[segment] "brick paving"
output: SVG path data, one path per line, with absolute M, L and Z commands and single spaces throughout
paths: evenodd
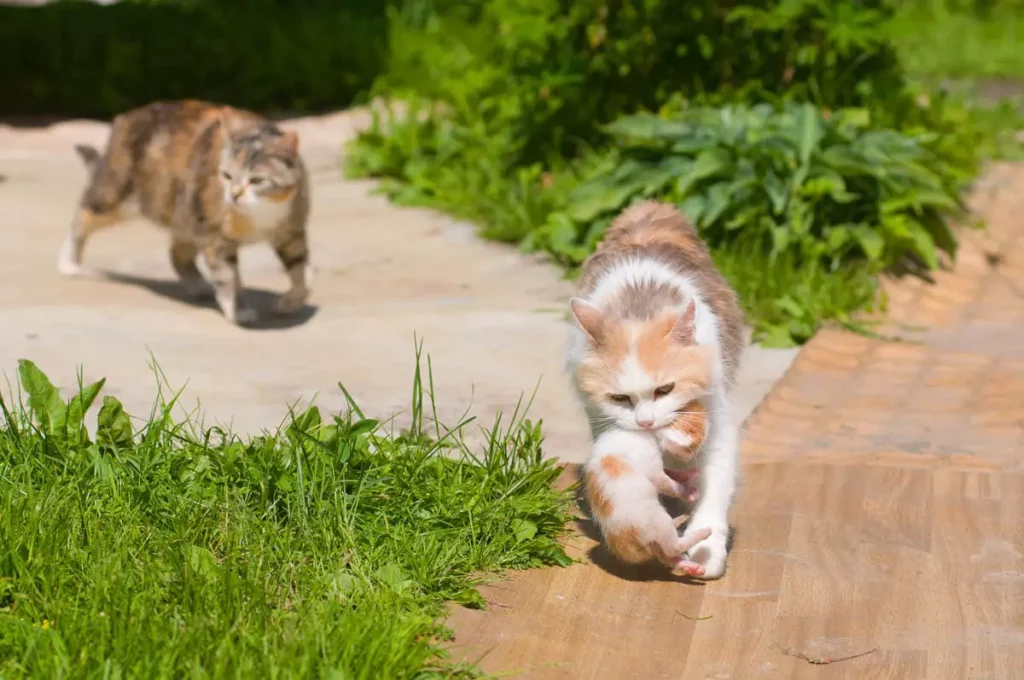
M 885 290 L 890 300 L 884 334 L 900 336 L 901 342 L 873 339 L 840 330 L 825 330 L 809 342 L 791 368 L 749 421 L 742 456 L 746 462 L 795 459 L 836 463 L 868 462 L 904 466 L 932 465 L 1019 470 L 1024 462 L 1024 221 L 1024 169 L 1003 164 L 992 169 L 986 185 L 975 194 L 975 207 L 990 225 L 986 235 L 964 230 L 955 268 L 934 274 L 934 284 L 912 277 L 886 281 Z

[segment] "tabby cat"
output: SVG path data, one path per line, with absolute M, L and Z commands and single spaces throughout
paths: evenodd
M 189 296 L 205 295 L 209 288 L 195 261 L 203 258 L 218 306 L 229 321 L 240 324 L 252 323 L 258 315 L 241 303 L 238 252 L 240 245 L 268 240 L 291 278 L 291 288 L 275 301 L 274 311 L 290 314 L 304 307 L 309 293 L 309 271 L 306 227 L 310 206 L 308 176 L 298 152 L 298 136 L 249 111 L 192 100 L 153 103 L 116 116 L 104 154 L 86 145 L 75 146 L 89 170 L 89 180 L 58 258 L 58 271 L 69 276 L 80 272 L 84 246 L 91 235 L 137 213 L 171 230 L 170 259 Z

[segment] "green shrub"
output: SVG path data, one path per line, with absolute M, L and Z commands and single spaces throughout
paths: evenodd
M 827 116 L 809 104 L 792 104 L 778 111 L 770 105 L 686 109 L 666 117 L 643 114 L 621 118 L 606 128 L 613 137 L 612 150 L 593 174 L 569 194 L 565 210 L 552 213 L 544 226 L 531 234 L 530 245 L 542 247 L 569 266 L 578 265 L 591 253 L 616 215 L 632 201 L 649 196 L 679 204 L 697 226 L 703 239 L 715 250 L 742 241 L 769 253 L 773 258 L 785 253 L 800 260 L 824 260 L 833 270 L 849 260 L 866 260 L 876 270 L 891 266 L 911 254 L 931 268 L 937 267 L 936 249 L 955 254 L 956 243 L 944 216 L 961 209 L 958 192 L 960 179 L 927 145 L 928 139 L 870 126 L 870 115 L 864 110 L 843 111 Z
M 755 97 L 766 94 L 812 100 L 829 107 L 860 106 L 890 97 L 904 86 L 892 47 L 878 29 L 891 13 L 885 0 L 782 0 L 727 4 L 714 0 L 685 1 L 671 0 L 450 0 L 440 5 L 410 1 L 394 17 L 389 70 L 378 87 L 386 91 L 411 90 L 453 106 L 456 121 L 471 128 L 475 123 L 502 137 L 509 164 L 526 164 L 576 152 L 580 145 L 600 140 L 600 125 L 641 109 L 655 109 L 680 91 L 690 97 L 710 93 Z
M 329 0 L 231 0 L 122 2 L 108 6 L 67 0 L 40 7 L 0 7 L 0 115 L 60 115 L 106 117 L 157 99 L 197 98 L 223 102 L 264 111 L 314 110 L 348 105 L 368 89 L 385 64 L 387 41 L 386 0 L 342 4 Z

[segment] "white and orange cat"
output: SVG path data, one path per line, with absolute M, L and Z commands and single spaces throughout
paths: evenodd
M 595 442 L 588 470 L 588 494 L 594 507 L 593 491 L 599 491 L 617 507 L 615 516 L 594 514 L 613 553 L 618 534 L 640 535 L 655 558 L 666 546 L 666 522 L 673 522 L 657 498 L 657 491 L 677 496 L 683 492 L 664 481 L 663 454 L 675 454 L 680 445 L 677 426 L 695 399 L 706 408 L 706 431 L 700 451 L 690 463 L 699 470 L 699 496 L 679 545 L 687 553 L 673 562 L 681 571 L 710 580 L 722 576 L 726 567 L 730 509 L 737 481 L 738 424 L 733 417 L 732 388 L 744 343 L 743 318 L 736 295 L 718 271 L 695 229 L 673 205 L 645 200 L 626 209 L 612 224 L 597 251 L 584 265 L 578 296 L 570 303 L 576 321 L 567 351 L 567 365 L 590 420 Z M 627 485 L 608 472 L 610 467 L 624 467 L 634 475 Z M 651 528 L 657 527 L 659 539 L 651 543 Z M 711 372 L 702 380 L 705 368 Z

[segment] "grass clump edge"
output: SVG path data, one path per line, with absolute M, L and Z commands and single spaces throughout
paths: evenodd
M 296 415 L 279 431 L 245 439 L 218 428 L 198 429 L 171 416 L 175 400 L 159 398 L 152 415 L 138 428 L 115 397 L 104 395 L 93 436 L 85 428 L 86 416 L 105 382 L 83 385 L 67 402 L 41 370 L 28 360 L 18 363 L 22 396 L 0 401 L 0 676 L 7 678 L 62 676 L 412 678 L 477 676 L 474 666 L 453 660 L 444 648 L 446 603 L 484 607 L 477 585 L 504 570 L 568 564 L 559 540 L 569 517 L 571 491 L 554 487 L 561 468 L 543 457 L 541 427 L 519 410 L 507 421 L 497 418 L 480 453 L 469 450 L 462 435 L 468 419 L 448 429 L 429 416 L 434 397 L 429 369 L 424 382 L 417 350 L 410 428 L 400 432 L 364 415 L 342 386 L 351 407 L 345 414 L 325 419 L 315 405 Z

